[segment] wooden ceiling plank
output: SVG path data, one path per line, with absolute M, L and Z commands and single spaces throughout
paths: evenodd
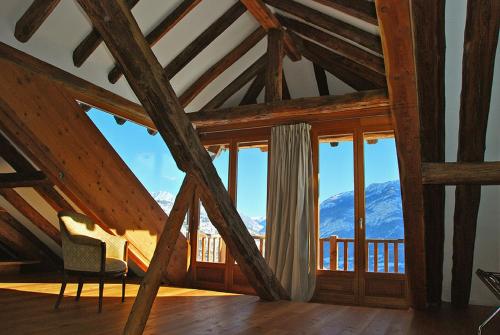
M 197 37 L 164 68 L 168 79 L 171 79 L 191 61 L 218 37 L 233 23 L 242 15 L 246 12 L 245 7 L 238 2 L 237 2 Z
M 294 32 L 314 41 L 330 49 L 336 53 L 368 68 L 380 74 L 385 75 L 384 61 L 382 57 L 377 56 L 343 40 L 305 23 L 278 14 L 277 17 L 283 25 Z
M 92 28 L 91 32 L 80 42 L 73 52 L 73 62 L 76 67 L 81 67 L 83 64 L 98 47 L 102 43 L 102 39 L 96 29 Z M 129 8 L 133 8 L 137 4 L 139 0 L 125 0 Z
M 500 14 L 500 2 L 496 0 L 482 0 L 478 1 L 468 1 L 464 40 L 464 49 L 462 67 L 462 82 L 457 162 L 480 162 L 484 161 L 487 128 L 491 97 L 496 52 L 499 34 Z M 451 292 L 451 303 L 458 307 L 466 307 L 469 303 L 470 295 L 477 221 L 481 195 L 481 185 L 458 185 L 455 191 L 454 229 L 453 236 L 453 258 Z
M 262 0 L 240 0 L 247 8 L 250 12 L 266 31 L 270 29 L 282 29 L 280 22 Z M 300 51 L 295 44 L 292 38 L 285 31 L 284 42 L 287 54 L 292 61 L 297 61 L 301 59 Z
M 376 5 L 386 64 L 387 80 L 393 120 L 398 158 L 403 210 L 405 237 L 405 268 L 407 275 L 411 305 L 417 309 L 427 308 L 425 237 L 423 191 L 421 165 L 420 120 L 418 105 L 418 93 L 416 79 L 410 0 L 376 0 Z
M 283 41 L 284 34 L 283 30 L 277 29 L 268 29 L 268 39 L 266 57 L 267 60 L 265 70 L 265 102 L 267 103 L 282 100 L 283 88 L 283 76 L 282 78 L 283 70 L 284 44 L 284 39 Z
M 192 10 L 202 1 L 200 0 L 184 0 L 170 13 L 145 37 L 148 44 L 152 47 L 179 22 Z M 116 83 L 122 75 L 122 72 L 117 64 L 115 64 L 112 70 L 108 74 L 108 80 L 112 83 Z
M 120 65 L 132 88 L 154 121 L 160 134 L 167 144 L 179 168 L 193 176 L 204 194 L 202 199 L 209 217 L 223 238 L 247 279 L 261 298 L 267 300 L 275 300 L 288 296 L 263 258 L 240 217 L 228 193 L 214 167 L 209 156 L 184 112 L 169 82 L 166 74 L 146 42 L 137 24 L 129 10 L 121 2 L 103 2 L 95 0 L 77 0 L 100 33 L 113 55 Z
M 263 0 L 268 4 L 276 8 L 284 11 L 309 23 L 320 27 L 330 32 L 343 37 L 367 48 L 379 54 L 382 54 L 382 49 L 379 36 L 373 35 L 361 29 L 322 13 L 295 1 L 289 0 Z
M 0 188 L 5 188 L 28 187 L 33 187 L 37 185 L 43 184 L 47 184 L 49 182 L 46 176 L 43 172 L 39 171 L 27 173 L 16 172 L 14 173 L 0 173 Z
M 264 88 L 265 84 L 265 78 L 264 71 L 262 71 L 258 73 L 256 77 L 252 82 L 245 95 L 242 99 L 239 105 L 243 105 L 256 104 L 257 102 L 257 98 Z
M 318 91 L 320 96 L 326 96 L 330 95 L 327 79 L 326 73 L 324 69 L 319 65 L 315 63 L 313 63 L 314 70 L 316 82 L 317 82 Z
M 34 0 L 30 6 L 22 16 L 17 22 L 15 26 L 15 30 L 14 35 L 17 40 L 24 43 L 28 41 L 39 28 L 56 7 L 59 4 L 60 0 Z
M 266 31 L 261 27 L 259 27 L 242 42 L 200 76 L 179 98 L 182 106 L 186 106 L 205 88 L 214 80 L 251 49 L 266 35 Z
M 266 55 L 262 56 L 244 71 L 235 79 L 230 83 L 205 105 L 202 109 L 214 109 L 219 108 L 223 104 L 233 95 L 239 90 L 253 78 L 261 71 L 265 68 L 267 60 Z
M 421 125 L 421 153 L 423 162 L 445 162 L 445 0 L 422 0 L 420 1 L 412 1 L 413 31 L 415 47 L 415 55 Z M 442 290 L 445 229 L 445 185 L 425 185 L 423 190 L 426 239 L 427 279 L 428 304 L 437 305 L 441 304 Z
M 369 1 L 365 0 L 313 0 L 322 4 L 330 7 L 340 11 L 344 13 L 357 18 L 366 22 L 374 25 L 378 25 L 377 16 L 374 2 Z
M 486 185 L 500 185 L 500 162 L 477 162 L 475 163 L 467 162 L 453 163 L 442 163 L 423 163 L 422 166 L 423 177 L 422 182 L 425 184 L 450 185 L 463 185 L 467 184 Z

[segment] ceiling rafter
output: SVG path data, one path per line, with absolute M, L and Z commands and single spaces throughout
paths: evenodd
M 282 29 L 280 22 L 262 0 L 240 0 L 247 8 L 250 12 L 266 31 L 270 29 Z M 291 60 L 296 61 L 300 60 L 301 58 L 300 50 L 298 49 L 293 40 L 285 30 L 284 35 L 284 42 L 287 54 Z
M 243 98 L 242 99 L 239 105 L 243 105 L 256 104 L 257 102 L 257 98 L 264 88 L 265 85 L 264 72 L 265 71 L 261 70 L 252 82 Z
M 59 4 L 60 0 L 35 0 L 17 22 L 15 26 L 15 30 L 14 35 L 19 42 L 27 42 L 39 28 L 47 18 Z
M 320 96 L 326 96 L 330 95 L 327 79 L 325 70 L 319 65 L 315 63 L 313 63 L 314 70 L 316 82 L 317 82 L 318 91 Z
M 99 46 L 102 42 L 100 35 L 96 29 L 92 28 L 91 32 L 80 42 L 73 52 L 73 62 L 76 67 L 80 67 L 90 56 Z M 140 0 L 125 0 L 129 8 L 133 8 Z
M 49 182 L 46 176 L 43 172 L 39 171 L 36 171 L 27 173 L 25 172 L 4 173 L 0 173 L 0 188 L 6 188 L 27 187 L 31 187 L 42 184 L 48 184 Z
M 202 1 L 200 0 L 185 0 L 170 13 L 145 37 L 148 44 L 152 47 L 179 22 L 192 10 Z M 108 80 L 112 83 L 116 83 L 121 76 L 122 76 L 122 72 L 117 64 L 115 64 L 112 70 L 108 74 Z
M 278 9 L 286 12 L 309 23 L 313 24 L 341 37 L 345 38 L 379 54 L 382 54 L 382 49 L 380 39 L 380 37 L 367 32 L 338 19 L 334 18 L 295 1 L 289 0 L 263 0 L 268 4 Z
M 375 3 L 370 1 L 364 0 L 313 0 L 322 4 L 330 7 L 340 11 L 344 13 L 362 20 L 366 22 L 374 25 L 378 25 L 377 16 L 375 7 Z

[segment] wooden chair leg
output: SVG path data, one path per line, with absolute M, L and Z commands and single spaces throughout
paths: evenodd
M 126 273 L 122 275 L 122 303 L 123 303 L 125 299 L 125 295 L 126 281 L 127 274 Z
M 101 313 L 102 309 L 103 294 L 104 284 L 104 277 L 102 274 L 99 279 L 99 303 L 98 312 Z
M 83 286 L 83 278 L 84 277 L 80 276 L 78 281 L 78 285 L 77 294 L 75 300 L 78 301 L 79 301 L 81 294 Z
M 63 277 L 60 292 L 55 305 L 54 307 L 56 310 L 59 306 L 64 295 L 65 287 L 66 289 L 67 280 L 67 276 L 66 272 L 63 272 Z

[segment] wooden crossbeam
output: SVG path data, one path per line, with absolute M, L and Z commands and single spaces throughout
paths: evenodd
M 373 2 L 365 0 L 313 0 L 324 5 L 331 7 L 344 13 L 355 17 L 369 23 L 376 25 L 378 24 L 375 6 Z
M 141 334 L 144 330 L 151 309 L 166 269 L 165 264 L 167 265 L 173 253 L 173 247 L 177 239 L 196 188 L 196 184 L 194 179 L 188 175 L 184 180 L 182 184 L 164 228 L 161 234 L 152 259 L 151 264 L 142 281 L 124 330 L 124 334 Z
M 168 79 L 172 78 L 192 60 L 219 36 L 246 11 L 245 7 L 238 2 L 237 2 L 230 8 L 195 39 L 182 51 L 164 68 Z
M 200 0 L 184 0 L 170 13 L 149 33 L 145 37 L 148 44 L 152 47 L 193 9 L 202 1 Z M 108 80 L 112 83 L 116 83 L 122 75 L 122 73 L 118 65 L 115 65 L 112 69 L 108 74 Z
M 385 76 L 378 73 L 331 51 L 317 44 L 304 39 L 294 34 L 294 39 L 300 40 L 300 42 L 303 47 L 302 51 L 304 56 L 311 61 L 321 66 L 336 77 L 358 91 L 367 90 L 385 87 L 386 85 L 386 81 Z
M 303 22 L 277 14 L 277 17 L 284 26 L 305 37 L 312 40 L 353 61 L 380 74 L 385 75 L 384 61 L 383 58 L 366 51 L 354 45 Z
M 179 98 L 182 106 L 186 106 L 205 88 L 222 73 L 256 45 L 266 34 L 265 30 L 261 27 L 259 27 L 237 46 L 211 67 L 192 84 Z
M 220 92 L 205 105 L 202 109 L 214 109 L 219 107 L 253 78 L 261 71 L 265 68 L 267 59 L 266 59 L 266 55 L 262 56 L 244 71 L 235 79 L 230 83 Z
M 482 0 L 478 1 L 468 1 L 464 40 L 464 49 L 462 67 L 462 84 L 457 162 L 480 162 L 484 161 L 487 128 L 491 97 L 495 58 L 499 35 L 500 15 L 500 2 L 496 0 Z M 454 226 L 453 239 L 453 257 L 451 295 L 451 301 L 453 305 L 461 307 L 467 306 L 469 302 L 473 269 L 473 260 L 477 221 L 481 194 L 481 187 L 477 185 L 460 185 L 456 187 L 455 196 Z
M 459 163 L 422 163 L 422 182 L 425 184 L 460 185 L 468 184 L 485 185 L 500 185 L 500 162 L 479 162 L 477 163 L 465 162 Z
M 283 88 L 282 89 L 283 79 L 283 68 L 284 46 L 284 34 L 283 30 L 275 29 L 270 29 L 268 32 L 268 41 L 266 57 L 267 58 L 265 76 L 265 102 L 267 103 L 282 100 Z
M 28 173 L 18 173 L 20 172 L 12 173 L 0 173 L 0 188 L 6 188 L 27 187 L 31 187 L 42 184 L 47 184 L 48 180 L 46 176 L 43 172 L 39 171 Z
M 343 37 L 349 40 L 367 48 L 377 53 L 381 54 L 382 50 L 380 38 L 365 31 L 340 20 L 339 20 L 292 0 L 263 0 L 268 4 L 278 9 L 282 10 L 307 22 L 325 29 L 330 32 Z
M 444 162 L 445 158 L 445 0 L 424 0 L 422 1 L 412 1 L 413 29 L 415 48 L 415 54 L 421 126 L 421 153 L 423 162 Z M 426 184 L 423 190 L 426 239 L 427 281 L 428 303 L 435 305 L 440 305 L 442 293 L 445 227 L 445 185 L 432 185 Z
M 264 29 L 268 30 L 271 29 L 276 29 L 281 30 L 282 26 L 277 18 L 265 4 L 262 0 L 240 0 L 247 8 Z M 300 60 L 301 58 L 300 50 L 297 47 L 292 39 L 286 31 L 284 34 L 284 43 L 286 50 L 287 54 L 291 60 L 296 61 Z
M 239 105 L 243 105 L 256 104 L 257 102 L 257 98 L 262 91 L 265 85 L 265 78 L 264 71 L 262 71 L 258 73 L 256 77 L 252 82 L 246 93 L 242 99 Z
M 326 96 L 330 95 L 327 79 L 325 70 L 319 65 L 315 63 L 313 63 L 314 70 L 316 82 L 317 82 L 318 90 L 320 96 Z
M 83 39 L 73 52 L 73 62 L 76 67 L 80 67 L 97 48 L 102 43 L 102 39 L 97 31 L 94 27 L 91 32 Z M 133 8 L 137 4 L 139 0 L 126 0 L 127 4 L 129 8 Z
M 17 22 L 15 28 L 14 36 L 21 42 L 27 42 L 33 35 L 43 23 L 46 19 L 53 11 L 56 7 L 59 4 L 60 0 L 34 0 L 30 6 L 27 10 Z
M 223 238 L 247 279 L 260 297 L 266 300 L 276 300 L 287 295 L 263 258 L 235 208 L 229 195 L 215 169 L 210 158 L 185 114 L 163 70 L 145 40 L 133 16 L 123 2 L 103 2 L 95 0 L 78 0 L 79 3 L 100 33 L 109 49 L 120 65 L 129 83 L 139 99 L 154 121 L 160 134 L 167 144 L 179 168 L 194 177 L 203 194 L 203 201 L 209 217 Z
M 410 0 L 376 0 L 376 5 L 386 64 L 387 80 L 397 147 L 402 198 L 405 235 L 405 261 L 411 301 L 413 308 L 423 309 L 427 306 L 425 238 L 423 193 L 421 165 L 420 124 L 414 55 L 414 51 L 411 20 Z

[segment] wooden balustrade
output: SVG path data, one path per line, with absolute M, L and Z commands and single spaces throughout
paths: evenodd
M 208 234 L 202 232 L 198 232 L 197 255 L 197 262 L 224 263 L 226 258 L 226 247 L 225 243 L 220 235 L 216 235 Z M 265 236 L 261 235 L 252 235 L 260 252 L 264 255 L 265 241 Z
M 400 244 L 404 245 L 404 239 L 365 239 L 365 264 L 367 264 L 368 271 L 373 272 L 389 272 L 390 245 L 392 246 L 393 254 L 393 261 L 394 265 L 393 272 L 398 274 L 399 270 L 399 246 Z M 329 243 L 330 249 L 330 265 L 329 270 L 344 271 L 349 271 L 349 260 L 348 262 L 349 249 L 354 247 L 354 238 L 340 238 L 334 235 L 333 236 L 321 238 L 319 241 L 319 269 L 325 269 L 324 258 L 325 242 Z M 383 271 L 379 271 L 379 245 L 383 245 Z M 373 265 L 369 267 L 370 245 L 373 245 Z M 341 268 L 339 268 L 339 246 L 342 246 L 343 253 L 342 264 Z

